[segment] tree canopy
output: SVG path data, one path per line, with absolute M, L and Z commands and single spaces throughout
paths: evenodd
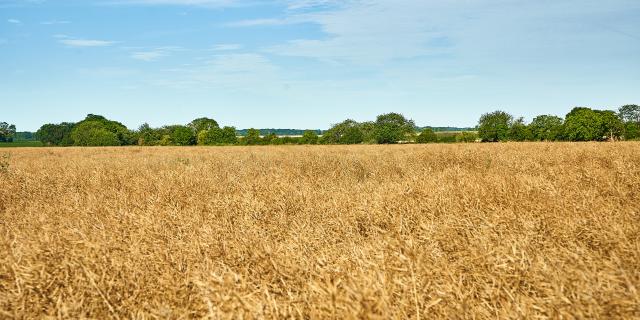
M 478 125 L 478 133 L 481 140 L 487 142 L 494 142 L 507 140 L 509 134 L 509 130 L 513 120 L 513 116 L 503 111 L 498 110 L 490 113 L 486 113 L 481 116 Z
M 15 137 L 16 132 L 16 128 L 15 125 L 4 122 L 0 122 L 0 142 L 12 142 Z

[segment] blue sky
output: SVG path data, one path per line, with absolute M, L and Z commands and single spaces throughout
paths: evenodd
M 447 126 L 474 126 L 481 113 L 501 109 L 528 119 L 538 114 L 564 115 L 574 106 L 615 109 L 624 104 L 640 103 L 640 0 L 439 0 L 270 0 L 0 0 L 0 120 L 16 124 L 19 130 L 36 130 L 43 123 L 81 120 L 87 113 L 101 114 L 135 128 L 146 121 L 153 126 L 184 123 L 204 115 L 237 127 L 325 128 L 344 119 L 373 120 L 378 113 L 401 112 L 421 125 Z

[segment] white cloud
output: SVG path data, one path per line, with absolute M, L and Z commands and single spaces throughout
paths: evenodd
M 76 39 L 64 38 L 61 40 L 59 40 L 59 42 L 65 45 L 72 47 L 101 47 L 110 46 L 116 43 L 117 42 L 111 41 L 98 40 L 80 39 Z
M 217 51 L 229 51 L 241 49 L 243 47 L 239 44 L 217 44 L 219 45 L 214 45 L 212 48 L 212 50 Z
M 234 6 L 242 4 L 242 1 L 236 0 L 113 0 L 111 1 L 104 1 L 103 4 L 120 5 L 169 5 L 192 6 L 224 7 Z
M 149 62 L 151 61 L 155 61 L 162 57 L 166 56 L 166 53 L 161 51 L 148 51 L 144 52 L 133 52 L 130 56 L 134 59 L 141 60 Z
M 244 27 L 263 26 L 284 25 L 293 23 L 288 20 L 282 19 L 268 18 L 270 19 L 258 19 L 242 20 L 233 22 L 226 24 L 226 26 L 233 27 Z
M 7 22 L 13 24 L 22 24 L 22 22 L 20 20 L 16 19 L 8 19 Z
M 133 59 L 145 61 L 149 62 L 158 60 L 161 58 L 168 56 L 173 52 L 185 50 L 181 47 L 169 46 L 166 47 L 159 47 L 152 50 L 142 51 L 136 51 L 130 54 Z
M 52 20 L 48 21 L 44 21 L 39 24 L 46 25 L 52 25 L 67 24 L 71 23 L 70 21 L 60 20 Z
M 181 89 L 216 88 L 240 92 L 273 92 L 281 87 L 282 82 L 279 75 L 278 69 L 267 57 L 257 54 L 224 54 L 216 55 L 199 64 L 164 70 L 171 73 L 167 76 L 154 77 L 150 82 L 155 85 Z

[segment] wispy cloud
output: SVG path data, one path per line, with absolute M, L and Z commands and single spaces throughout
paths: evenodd
M 197 6 L 220 7 L 225 7 L 241 5 L 244 1 L 234 0 L 112 0 L 110 1 L 105 1 L 101 2 L 102 4 L 113 5 L 167 5 L 190 6 Z
M 70 21 L 62 20 L 51 20 L 49 21 L 44 21 L 39 24 L 44 25 L 52 25 L 67 24 L 71 23 Z
M 166 47 L 159 47 L 152 50 L 140 51 L 136 51 L 131 53 L 131 58 L 135 59 L 149 62 L 158 60 L 161 58 L 168 56 L 173 52 L 185 50 L 183 48 L 174 46 L 168 46 Z
M 267 19 L 255 19 L 243 20 L 227 23 L 226 26 L 233 27 L 245 27 L 264 26 L 268 26 L 283 25 L 296 23 L 294 21 L 287 19 L 283 19 L 269 18 Z
M 67 46 L 72 47 L 103 47 L 110 46 L 116 43 L 117 42 L 111 41 L 100 40 L 82 39 L 76 39 L 64 38 L 60 40 L 59 41 L 59 42 Z
M 8 19 L 7 22 L 13 24 L 22 24 L 22 22 L 20 20 L 16 19 Z
M 217 51 L 229 51 L 241 49 L 243 47 L 239 44 L 217 44 L 219 45 L 214 45 L 212 48 L 212 50 Z

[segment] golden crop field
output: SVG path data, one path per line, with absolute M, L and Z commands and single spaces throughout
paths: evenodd
M 0 150 L 0 318 L 133 318 L 137 319 L 238 318 L 372 319 L 487 318 L 640 318 L 640 143 L 526 143 L 370 146 L 334 146 L 123 148 L 40 148 Z

